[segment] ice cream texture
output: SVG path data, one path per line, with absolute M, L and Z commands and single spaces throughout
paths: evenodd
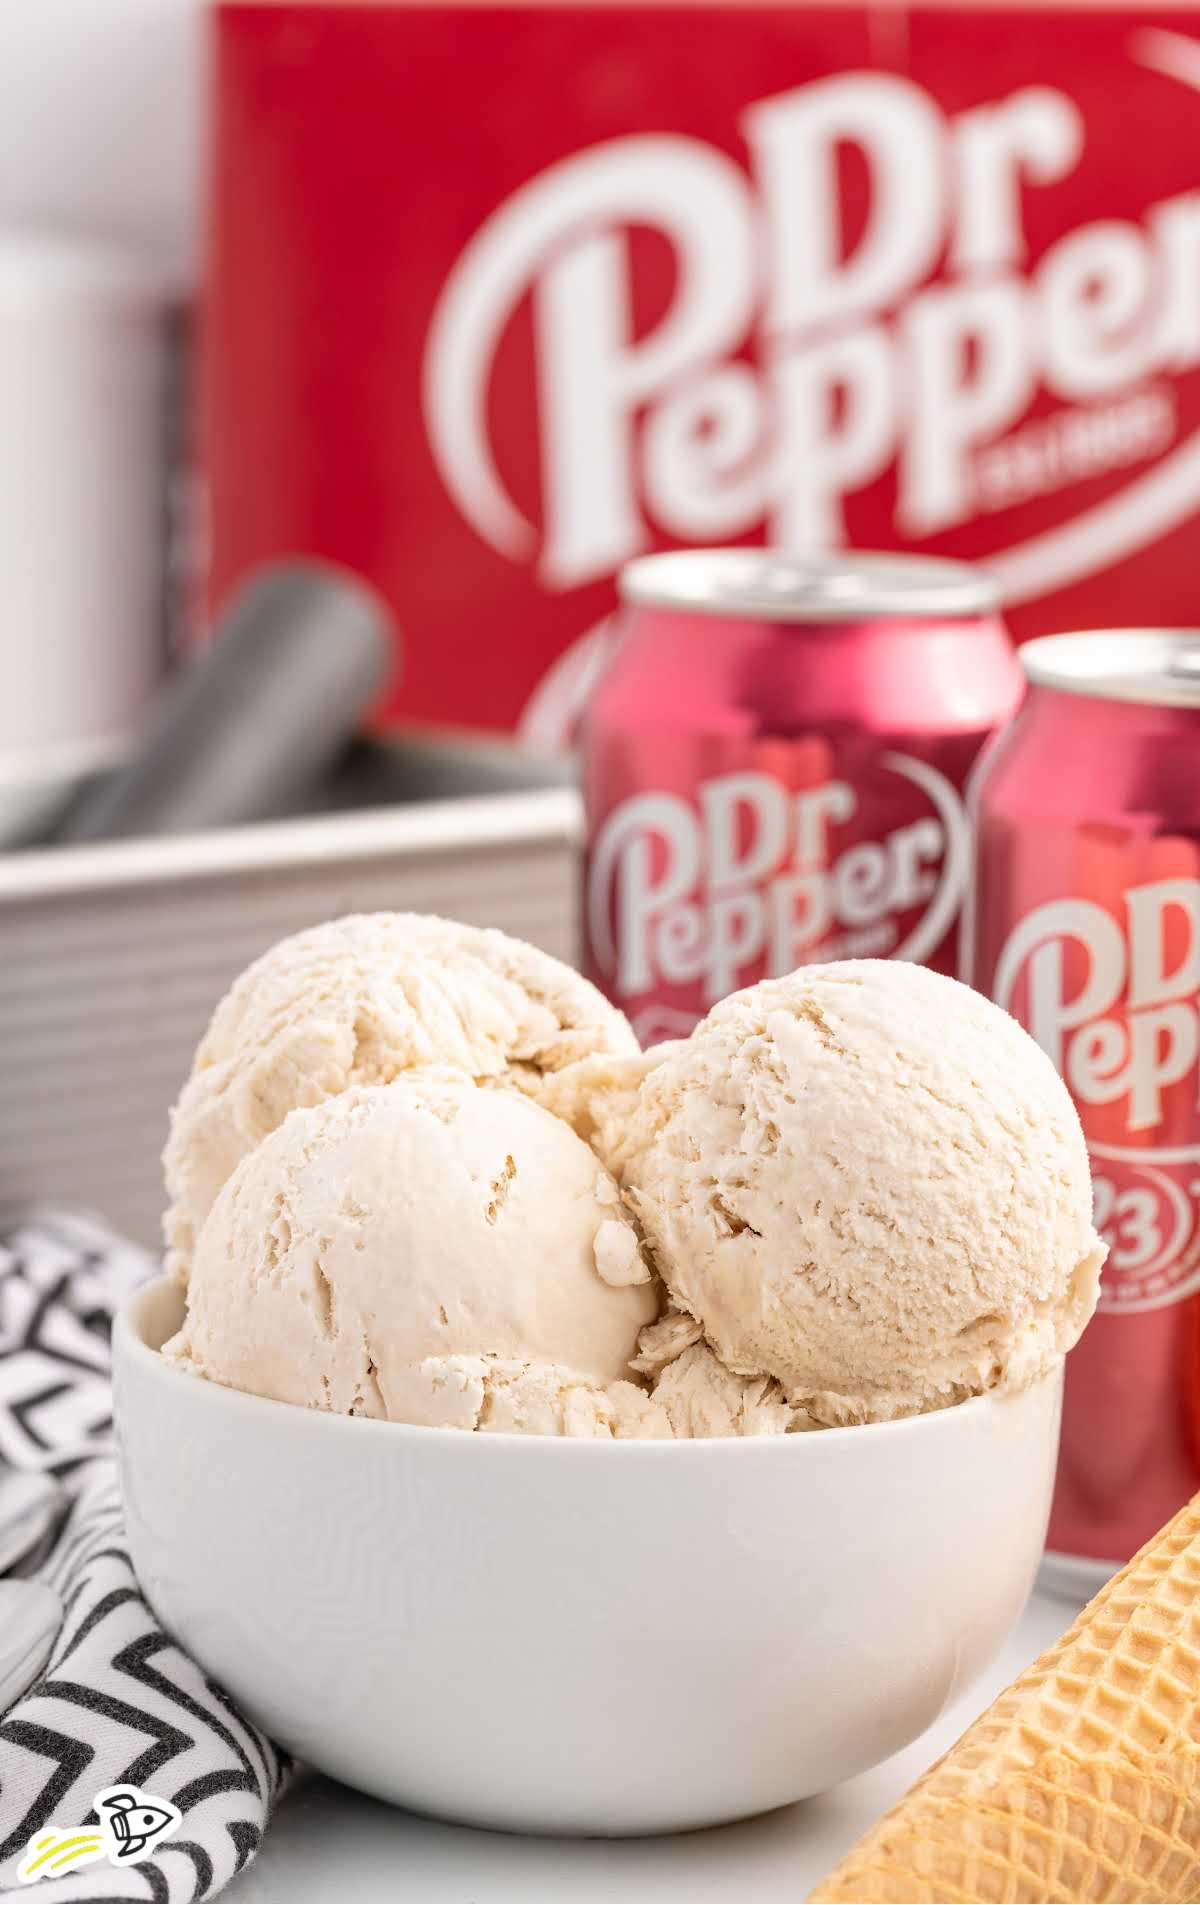
M 545 1079 L 539 1091 L 539 1101 L 564 1120 L 582 1137 L 611 1172 L 620 1177 L 629 1162 L 638 1141 L 635 1114 L 642 1085 L 651 1072 L 682 1047 L 683 1041 L 670 1041 L 641 1053 L 599 1052 L 571 1063 Z
M 1088 1156 L 1077 1113 L 1049 1059 L 1009 1015 L 963 984 L 903 962 L 849 961 L 807 968 L 729 997 L 646 1074 L 609 1153 L 623 1158 L 623 1182 L 676 1310 L 692 1318 L 721 1365 L 740 1376 L 772 1379 L 805 1420 L 832 1425 L 894 1418 L 1038 1379 L 1074 1343 L 1095 1307 L 1104 1249 L 1092 1226 Z
M 216 1008 L 172 1117 L 164 1159 L 168 1206 L 164 1222 L 168 1269 L 185 1281 L 201 1226 L 224 1184 L 239 1163 L 296 1108 L 314 1106 L 356 1085 L 384 1084 L 415 1067 L 439 1065 L 475 1081 L 515 1085 L 536 1098 L 560 1068 L 598 1053 L 636 1057 L 638 1045 L 626 1020 L 587 981 L 560 961 L 506 934 L 423 915 L 385 914 L 348 916 L 284 939 L 245 971 Z
M 483 1432 L 532 1433 L 588 1439 L 671 1439 L 676 1433 L 670 1412 L 633 1381 L 591 1382 L 569 1369 L 545 1363 L 508 1361 L 484 1356 L 430 1358 L 413 1368 L 405 1367 L 397 1378 L 394 1400 L 399 1419 L 416 1426 L 448 1427 Z
M 688 1038 L 641 1053 L 625 1020 L 569 968 L 501 934 L 411 915 L 355 916 L 286 940 L 245 972 L 218 1008 L 175 1112 L 166 1156 L 170 1263 L 189 1277 L 187 1319 L 164 1353 L 207 1378 L 286 1402 L 421 1425 L 609 1439 L 753 1436 L 892 1419 L 1038 1380 L 1070 1349 L 1094 1308 L 1104 1249 L 1092 1226 L 1087 1148 L 1070 1097 L 1047 1058 L 1009 1015 L 957 982 L 903 962 L 847 961 L 764 981 L 718 1004 Z
M 516 1091 L 483 1089 L 464 1079 L 426 1071 L 382 1087 L 356 1087 L 314 1108 L 294 1110 L 232 1173 L 203 1226 L 193 1262 L 185 1324 L 163 1353 L 218 1382 L 275 1400 L 383 1419 L 597 1434 L 651 1413 L 647 1396 L 626 1378 L 640 1329 L 658 1313 L 659 1295 L 611 1178 L 568 1126 Z

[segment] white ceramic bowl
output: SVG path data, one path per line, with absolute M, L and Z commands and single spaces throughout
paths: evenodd
M 321 1770 L 396 1803 L 478 1825 L 538 1832 L 632 1834 L 705 1826 L 780 1805 L 827 1788 L 898 1750 L 930 1724 L 998 1648 L 1021 1610 L 1042 1550 L 1057 1441 L 1061 1383 L 1056 1377 L 1014 1398 L 977 1400 L 912 1421 L 787 1437 L 683 1443 L 597 1443 L 428 1429 L 330 1416 L 242 1395 L 177 1371 L 155 1354 L 182 1314 L 178 1291 L 162 1282 L 140 1292 L 118 1322 L 115 1346 L 116 1408 L 129 1533 L 138 1576 L 161 1621 L 266 1731 Z

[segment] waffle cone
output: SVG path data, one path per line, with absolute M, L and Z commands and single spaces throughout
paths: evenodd
M 1200 1499 L 1198 1495 L 1093 1600 L 1061 1641 L 1018 1678 L 956 1744 L 857 1845 L 812 1895 L 811 1905 L 858 1901 L 871 1905 L 914 1905 L 1118 1901 L 1136 1905 L 1193 1905 L 1200 1900 Z

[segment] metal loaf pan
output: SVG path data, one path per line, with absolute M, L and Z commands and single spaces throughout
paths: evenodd
M 401 748 L 366 747 L 328 792 L 334 811 L 186 837 L 9 854 L 0 860 L 0 1215 L 39 1202 L 89 1207 L 136 1240 L 157 1243 L 162 1202 L 160 1157 L 170 1107 L 216 1001 L 239 970 L 281 936 L 346 911 L 426 910 L 505 929 L 567 960 L 575 959 L 579 802 L 561 764 L 549 767 L 496 746 L 407 743 Z M 367 811 L 348 804 L 364 797 L 374 803 Z

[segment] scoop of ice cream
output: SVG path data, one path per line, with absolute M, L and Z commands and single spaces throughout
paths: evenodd
M 600 1386 L 626 1378 L 640 1329 L 657 1314 L 659 1295 L 609 1176 L 568 1126 L 519 1093 L 430 1073 L 413 1073 L 389 1086 L 354 1088 L 314 1108 L 295 1111 L 241 1162 L 218 1196 L 197 1240 L 184 1325 L 164 1353 L 217 1381 L 258 1395 L 343 1413 L 408 1420 L 413 1368 L 431 1358 L 480 1357 L 567 1369 L 578 1382 Z M 615 1257 L 622 1271 L 614 1281 L 601 1272 Z
M 730 997 L 644 1079 L 630 1113 L 624 1182 L 675 1306 L 691 1314 L 722 1363 L 739 1375 L 775 1377 L 790 1400 L 824 1424 L 881 1419 L 934 1408 L 981 1391 L 1033 1381 L 1073 1344 L 1094 1308 L 1104 1250 L 1092 1226 L 1088 1158 L 1077 1114 L 1050 1061 L 1010 1016 L 964 985 L 904 962 L 862 961 L 810 967 Z
M 674 1431 L 665 1411 L 634 1383 L 622 1380 L 599 1386 L 569 1370 L 554 1365 L 505 1361 L 482 1357 L 455 1356 L 427 1359 L 416 1367 L 401 1370 L 395 1379 L 393 1402 L 398 1418 L 410 1424 L 451 1427 L 480 1432 L 515 1432 L 593 1439 L 669 1439 Z
M 694 1344 L 666 1366 L 653 1389 L 653 1403 L 662 1410 L 675 1438 L 702 1438 L 774 1434 L 811 1426 L 804 1414 L 792 1408 L 778 1382 L 767 1376 L 740 1376 L 725 1366 L 706 1344 Z
M 627 1021 L 585 979 L 559 961 L 502 933 L 417 914 L 353 915 L 285 939 L 245 971 L 216 1009 L 173 1115 L 164 1160 L 169 1207 L 164 1220 L 168 1269 L 185 1280 L 199 1231 L 219 1191 L 241 1159 L 278 1126 L 292 1109 L 315 1106 L 354 1085 L 385 1084 L 411 1068 L 436 1064 L 479 1082 L 515 1084 L 536 1098 L 559 1069 L 596 1052 L 635 1056 L 638 1046 Z
M 620 1177 L 635 1144 L 635 1112 L 641 1087 L 648 1075 L 668 1057 L 682 1049 L 682 1040 L 660 1044 L 645 1052 L 600 1051 L 572 1063 L 545 1078 L 539 1088 L 539 1101 L 570 1125 L 615 1176 Z
M 662 1316 L 644 1328 L 639 1338 L 637 1354 L 631 1361 L 631 1369 L 650 1378 L 657 1377 L 671 1363 L 693 1345 L 703 1341 L 703 1328 L 689 1312 L 680 1310 L 671 1305 Z

